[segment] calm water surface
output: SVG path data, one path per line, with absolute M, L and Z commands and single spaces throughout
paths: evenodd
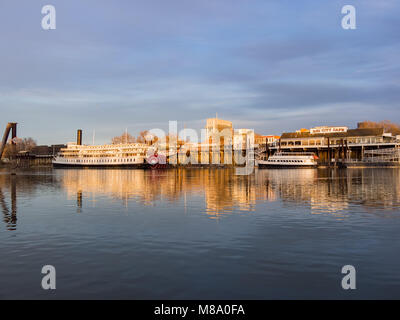
M 0 171 L 0 207 L 2 218 L 0 222 L 0 299 L 22 298 L 193 299 L 370 298 L 400 298 L 400 169 L 298 170 L 259 170 L 249 176 L 235 176 L 231 169 L 191 169 L 156 171 L 128 170 L 49 170 L 19 171 L 13 176 L 6 170 Z M 46 264 L 55 265 L 57 272 L 57 289 L 52 292 L 41 290 L 41 267 Z M 350 292 L 341 289 L 341 267 L 348 264 L 355 265 L 357 272 L 357 289 Z

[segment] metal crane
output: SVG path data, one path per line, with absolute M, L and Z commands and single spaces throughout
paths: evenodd
M 0 147 L 0 159 L 1 159 L 11 130 L 12 133 L 12 137 L 11 144 L 14 145 L 16 144 L 15 138 L 17 137 L 17 123 L 13 123 L 11 122 L 7 124 Z

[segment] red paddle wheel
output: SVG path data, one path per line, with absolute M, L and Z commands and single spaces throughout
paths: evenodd
M 156 152 L 154 154 L 149 156 L 146 161 L 150 166 L 151 169 L 162 169 L 167 167 L 166 161 L 166 157 L 163 155 Z

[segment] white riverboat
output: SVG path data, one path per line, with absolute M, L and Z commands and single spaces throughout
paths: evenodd
M 147 152 L 150 147 L 145 144 L 137 143 L 102 145 L 83 145 L 72 143 L 70 143 L 56 155 L 52 162 L 54 167 L 143 167 L 147 165 Z
M 318 157 L 314 153 L 302 152 L 277 152 L 266 160 L 258 160 L 258 168 L 314 168 L 318 165 L 317 161 Z

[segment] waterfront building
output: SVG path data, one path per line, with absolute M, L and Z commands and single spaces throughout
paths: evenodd
M 358 160 L 362 159 L 366 150 L 382 148 L 396 148 L 400 146 L 396 137 L 389 133 L 385 133 L 383 128 L 367 128 L 349 129 L 346 127 L 325 127 L 312 128 L 308 131 L 300 131 L 283 133 L 277 144 L 271 148 L 277 151 L 294 152 L 314 152 L 319 158 L 320 162 L 342 161 L 351 159 Z
M 206 133 L 206 139 L 200 146 L 202 154 L 203 153 L 202 157 L 206 157 L 208 152 L 209 164 L 232 164 L 232 154 L 233 140 L 234 132 L 232 122 L 226 120 L 220 119 L 216 116 L 215 118 L 210 118 L 206 120 L 206 127 L 205 125 Z
M 217 118 L 207 119 L 205 128 L 206 132 L 204 141 L 200 143 L 185 142 L 179 149 L 176 154 L 179 165 L 226 165 L 243 164 L 246 154 L 247 156 L 246 150 L 251 150 L 255 147 L 254 140 L 254 131 L 251 129 L 233 129 L 232 122 Z
M 301 129 L 295 131 L 298 133 L 309 133 L 310 131 L 310 130 L 305 128 L 301 128 Z
M 234 132 L 232 122 L 230 121 L 220 119 L 216 118 L 210 118 L 206 120 L 206 142 L 211 143 L 216 142 L 222 138 L 221 135 L 224 134 L 224 135 L 232 137 Z
M 254 148 L 254 144 L 255 142 L 253 137 L 252 139 L 252 135 L 254 138 L 254 130 L 250 129 L 238 129 L 234 131 L 233 146 L 234 150 L 245 150 L 249 148 Z
M 271 135 L 257 135 L 256 133 L 255 138 L 255 144 L 260 146 L 261 145 L 271 145 L 279 141 L 280 137 L 281 136 Z
M 313 135 L 320 134 L 337 133 L 346 132 L 348 131 L 348 127 L 342 126 L 344 127 L 323 126 L 318 126 L 320 127 L 311 128 L 309 131 L 309 133 Z M 302 132 L 302 129 L 299 131 Z

